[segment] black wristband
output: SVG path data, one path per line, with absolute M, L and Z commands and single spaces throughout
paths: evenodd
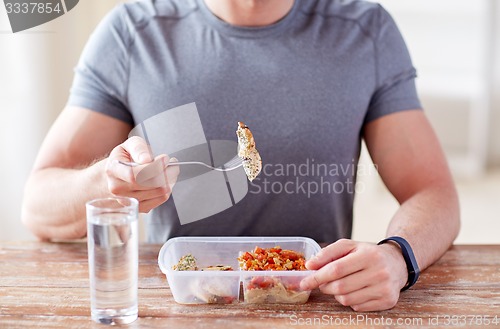
M 412 249 L 410 245 L 404 238 L 397 236 L 393 236 L 382 240 L 377 244 L 379 245 L 391 241 L 396 242 L 401 248 L 402 253 L 407 267 L 408 273 L 408 280 L 405 286 L 400 291 L 404 291 L 408 289 L 416 283 L 418 279 L 420 274 L 420 270 L 418 266 L 417 262 Z

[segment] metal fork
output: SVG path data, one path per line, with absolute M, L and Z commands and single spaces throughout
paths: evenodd
M 170 162 L 166 166 L 179 165 L 201 165 L 213 170 L 224 172 L 233 170 L 238 168 L 243 165 L 242 158 L 236 155 L 236 156 L 224 164 L 220 167 L 214 167 L 203 162 L 193 161 Z M 123 165 L 131 167 L 136 167 L 142 165 L 138 163 L 121 161 L 119 160 L 118 162 Z

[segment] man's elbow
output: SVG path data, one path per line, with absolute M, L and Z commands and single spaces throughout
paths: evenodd
M 25 228 L 33 234 L 38 240 L 43 241 L 50 241 L 51 237 L 47 235 L 45 231 L 41 228 L 39 223 L 37 223 L 34 219 L 36 215 L 30 212 L 25 204 L 23 204 L 21 211 L 21 221 Z
M 48 241 L 51 239 L 50 238 L 46 236 L 41 232 L 29 218 L 29 217 L 24 214 L 21 216 L 21 220 L 24 227 L 36 238 L 40 241 Z
M 86 227 L 86 220 L 75 221 L 67 224 L 55 225 L 49 223 L 37 214 L 33 212 L 27 207 L 24 204 L 21 213 L 21 220 L 23 224 L 35 237 L 41 241 L 68 240 L 77 240 L 85 237 L 87 232 Z
M 456 188 L 453 182 L 449 182 L 447 185 L 446 183 L 443 189 L 442 187 L 440 193 L 443 197 L 443 203 L 442 207 L 447 210 L 447 216 L 449 232 L 451 233 L 452 237 L 452 242 L 456 239 L 460 231 L 461 225 L 460 205 L 459 196 Z

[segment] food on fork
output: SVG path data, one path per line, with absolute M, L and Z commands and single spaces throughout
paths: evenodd
M 247 176 L 250 181 L 254 180 L 260 172 L 262 168 L 262 161 L 260 156 L 255 146 L 255 141 L 253 135 L 248 127 L 242 122 L 238 122 L 238 127 L 236 132 L 238 139 L 238 147 L 239 145 L 238 155 L 243 161 L 243 167 Z

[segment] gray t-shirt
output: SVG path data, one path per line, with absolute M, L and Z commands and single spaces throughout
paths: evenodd
M 211 13 L 202 0 L 146 0 L 120 5 L 107 16 L 92 35 L 77 66 L 68 104 L 91 109 L 125 121 L 134 126 L 168 109 L 196 101 L 206 140 L 235 140 L 236 121 L 243 121 L 252 129 L 265 166 L 264 171 L 249 187 L 249 194 L 235 206 L 202 220 L 181 226 L 172 200 L 153 210 L 148 221 L 148 241 L 161 243 L 171 237 L 189 235 L 235 235 L 274 236 L 293 235 L 308 236 L 319 242 L 331 242 L 351 235 L 354 191 L 363 125 L 382 116 L 400 111 L 421 108 L 413 82 L 416 75 L 404 42 L 392 18 L 380 5 L 363 1 L 296 0 L 289 14 L 273 25 L 260 28 L 235 27 L 223 22 Z

